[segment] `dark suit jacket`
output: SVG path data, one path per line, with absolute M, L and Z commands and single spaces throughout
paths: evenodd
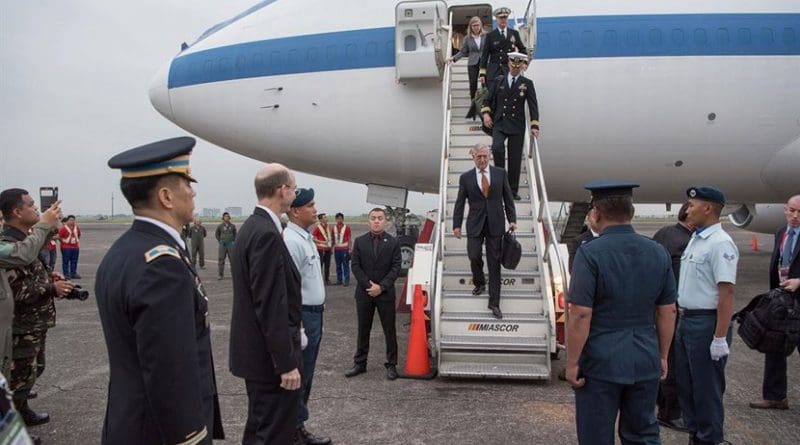
M 538 129 L 539 125 L 539 117 L 538 102 L 533 82 L 529 79 L 520 74 L 509 89 L 507 75 L 504 74 L 495 78 L 481 108 L 481 113 L 491 113 L 494 128 L 506 134 L 523 134 L 529 126 Z M 527 101 L 530 114 L 530 121 L 526 123 L 524 106 Z
M 378 247 L 377 255 L 373 255 L 372 233 L 368 232 L 356 238 L 354 242 L 351 258 L 351 269 L 357 282 L 355 293 L 355 298 L 370 298 L 366 291 L 369 286 L 369 281 L 379 284 L 384 292 L 376 298 L 395 301 L 395 288 L 394 284 L 400 273 L 402 260 L 400 250 L 400 244 L 396 238 L 384 232 Z
M 775 242 L 770 264 L 769 274 L 770 282 L 770 288 L 773 289 L 779 286 L 779 273 L 780 249 L 783 238 L 786 231 L 786 226 L 783 227 L 775 233 Z M 789 270 L 788 278 L 800 278 L 800 248 L 795 249 L 795 250 Z
M 492 79 L 500 73 L 498 71 L 507 70 L 507 54 L 511 52 L 519 52 L 527 55 L 527 51 L 518 32 L 512 28 L 507 28 L 507 38 L 503 37 L 499 30 L 496 28 L 484 36 L 484 42 L 480 62 L 481 75 L 485 75 L 488 79 Z
M 191 265 L 188 255 L 167 232 L 148 222 L 136 220 L 130 229 L 115 242 L 105 255 L 98 269 L 95 287 L 96 298 L 109 355 L 110 375 L 107 407 L 102 439 L 103 444 L 134 444 L 179 443 L 198 435 L 207 434 L 203 443 L 211 443 L 211 436 L 221 437 L 222 433 L 217 400 L 209 329 L 207 299 L 202 285 Z
M 285 245 L 280 231 L 266 211 L 257 207 L 240 229 L 233 250 L 231 265 L 234 291 L 230 337 L 230 369 L 233 374 L 242 378 L 279 386 L 282 374 L 295 369 L 301 370 L 302 356 L 300 341 L 301 307 L 301 282 L 300 275 Z
M 490 186 L 489 197 L 485 198 L 478 183 L 475 168 L 471 169 L 461 175 L 459 179 L 459 191 L 454 208 L 453 223 L 453 228 L 461 228 L 463 217 L 465 200 L 469 200 L 469 212 L 467 220 L 467 236 L 472 237 L 477 237 L 481 235 L 484 224 L 489 224 L 489 236 L 501 236 L 505 231 L 505 222 L 506 218 L 511 224 L 516 222 L 515 206 L 506 171 L 500 168 L 489 166 L 490 178 Z

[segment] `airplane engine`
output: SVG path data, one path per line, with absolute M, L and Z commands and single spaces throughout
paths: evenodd
M 743 204 L 729 214 L 729 220 L 736 226 L 753 232 L 773 234 L 782 226 L 786 224 L 786 219 L 784 213 L 784 204 Z

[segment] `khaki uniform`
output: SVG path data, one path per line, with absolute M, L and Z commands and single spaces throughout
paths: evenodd
M 12 355 L 12 323 L 14 311 L 13 295 L 9 283 L 6 269 L 22 266 L 30 263 L 36 260 L 42 247 L 50 238 L 53 226 L 43 223 L 39 223 L 34 228 L 31 234 L 23 241 L 0 241 L 0 372 L 6 375 L 10 375 Z

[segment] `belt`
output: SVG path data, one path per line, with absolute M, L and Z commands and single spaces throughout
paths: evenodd
M 323 312 L 324 310 L 324 304 L 320 304 L 322 305 L 302 305 L 302 310 L 308 312 Z
M 704 316 L 716 316 L 718 310 L 714 309 L 691 309 L 679 308 L 678 310 L 681 317 Z

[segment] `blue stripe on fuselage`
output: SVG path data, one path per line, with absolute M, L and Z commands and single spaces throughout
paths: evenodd
M 800 14 L 782 14 L 689 14 L 561 17 L 539 18 L 538 23 L 538 43 L 535 59 L 619 57 L 800 55 Z M 213 82 L 267 76 L 325 71 L 390 67 L 395 65 L 395 28 L 385 27 L 289 37 L 230 45 L 176 57 L 172 63 L 167 87 L 174 88 Z

